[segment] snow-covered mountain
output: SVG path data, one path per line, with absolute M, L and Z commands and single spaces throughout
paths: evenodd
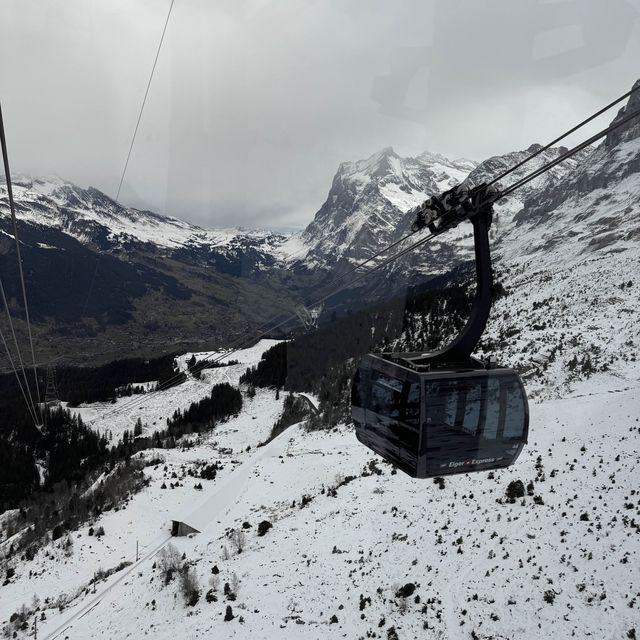
M 289 296 L 280 286 L 274 250 L 285 238 L 267 231 L 236 229 L 207 230 L 171 217 L 124 207 L 95 188 L 82 188 L 55 177 L 37 178 L 14 176 L 14 192 L 31 309 L 39 357 L 46 360 L 64 355 L 67 361 L 87 363 L 95 357 L 111 359 L 133 355 L 148 356 L 175 349 L 176 342 L 213 346 L 264 322 L 288 304 Z M 0 184 L 0 266 L 8 296 L 14 306 L 18 332 L 24 336 L 22 303 L 6 187 Z
M 343 261 L 354 263 L 365 259 L 406 232 L 402 214 L 425 200 L 428 195 L 442 191 L 463 181 L 476 164 L 469 160 L 449 160 L 443 156 L 426 152 L 416 157 L 400 157 L 390 146 L 364 160 L 342 163 L 339 167 L 326 200 L 300 238 L 306 250 L 302 261 L 307 268 L 318 267 L 328 269 Z
M 234 324 L 228 300 L 233 300 L 241 315 L 249 314 L 266 323 L 285 309 L 314 299 L 320 286 L 407 233 L 412 219 L 410 209 L 429 195 L 466 180 L 473 184 L 487 181 L 523 160 L 540 147 L 533 145 L 527 149 L 493 157 L 478 164 L 469 160 L 452 160 L 426 152 L 416 157 L 401 157 L 389 147 L 363 160 L 340 164 L 326 200 L 305 230 L 290 237 L 263 231 L 204 229 L 168 216 L 123 207 L 94 188 L 83 189 L 56 178 L 36 179 L 21 176 L 15 180 L 19 219 L 30 229 L 29 245 L 43 264 L 54 263 L 55 250 L 82 253 L 82 274 L 91 273 L 94 253 L 110 257 L 112 270 L 99 269 L 105 299 L 124 308 L 115 316 L 120 323 L 137 316 L 132 301 L 156 297 L 169 295 L 163 318 L 175 313 L 176 300 L 198 299 L 194 307 L 184 302 L 186 321 L 177 321 L 180 333 L 192 335 L 191 319 L 199 317 L 202 309 L 220 307 L 224 323 Z M 545 263 L 551 265 L 591 253 L 594 259 L 606 252 L 625 251 L 631 257 L 637 224 L 632 212 L 637 205 L 638 125 L 634 123 L 610 135 L 602 145 L 581 152 L 497 203 L 492 234 L 497 269 L 529 277 Z M 358 283 L 333 303 L 339 307 L 360 306 L 401 292 L 407 284 L 425 284 L 433 277 L 473 259 L 471 225 L 463 225 Z M 505 187 L 564 152 L 563 147 L 549 149 L 505 178 L 501 184 Z M 0 256 L 12 250 L 5 190 L 0 185 Z M 78 316 L 88 314 L 104 325 L 109 315 L 100 305 L 86 312 L 85 294 L 76 303 Z M 40 265 L 31 271 L 35 289 L 44 289 Z M 636 93 L 617 119 L 637 108 L 640 94 Z M 575 280 L 591 277 L 577 269 L 575 260 L 567 273 Z M 36 303 L 35 318 L 57 314 L 50 304 L 39 315 Z M 546 277 L 557 278 L 557 269 L 546 268 Z M 147 339 L 144 330 L 139 330 L 141 344 Z M 526 267 L 521 263 L 527 254 L 531 258 Z M 79 243 L 71 248 L 65 237 Z M 78 288 L 91 289 L 90 283 L 82 283 Z M 123 292 L 121 283 L 134 283 Z M 63 267 L 50 264 L 49 272 Z M 176 333 L 176 322 L 167 330 Z M 328 318 L 331 300 L 324 310 Z M 139 313 L 140 324 L 148 321 Z
M 289 238 L 281 246 L 289 253 L 283 257 L 294 268 L 304 272 L 341 273 L 408 234 L 413 218 L 412 209 L 431 194 L 438 193 L 462 182 L 473 184 L 486 183 L 540 149 L 540 145 L 533 144 L 528 149 L 490 158 L 479 164 L 469 160 L 452 161 L 426 152 L 416 157 L 402 158 L 389 147 L 365 160 L 341 164 L 335 176 L 329 195 L 312 222 L 304 231 Z M 403 292 L 407 285 L 423 285 L 435 276 L 448 273 L 451 269 L 473 259 L 473 239 L 470 225 L 462 225 L 421 248 L 407 254 L 398 261 L 358 282 L 350 297 L 363 305 L 368 301 Z M 496 207 L 492 235 L 496 248 L 495 258 L 499 261 L 501 255 L 499 246 L 504 236 L 517 233 L 516 214 L 522 211 L 525 201 L 549 188 L 571 173 L 591 155 L 592 150 L 584 150 L 500 201 Z M 497 186 L 506 187 L 564 153 L 566 148 L 556 147 L 544 151 L 533 160 L 512 172 Z M 418 238 L 411 237 L 393 251 L 405 248 Z M 384 261 L 389 255 L 383 254 L 368 266 Z M 293 252 L 299 257 L 290 258 Z
M 408 212 L 430 195 L 447 189 L 466 180 L 475 183 L 486 181 L 530 155 L 538 146 L 532 145 L 529 149 L 491 158 L 479 164 L 467 159 L 450 160 L 439 154 L 423 153 L 415 157 L 400 157 L 390 146 L 364 160 L 342 163 L 335 174 L 328 197 L 304 231 L 288 236 L 261 230 L 231 229 L 205 229 L 169 216 L 122 206 L 95 188 L 82 188 L 54 176 L 39 178 L 15 176 L 14 185 L 19 220 L 43 231 L 54 229 L 72 237 L 91 249 L 131 258 L 138 251 L 195 264 L 204 264 L 220 272 L 251 278 L 278 278 L 284 271 L 304 276 L 339 272 L 365 259 L 408 232 L 412 219 Z M 470 230 L 463 227 L 431 244 L 430 251 L 410 254 L 391 269 L 393 283 L 400 284 L 447 271 L 455 263 L 469 259 L 472 245 Z M 499 205 L 494 235 L 499 236 L 528 197 L 555 184 L 582 162 L 591 152 L 585 151 L 535 180 Z M 509 176 L 509 184 L 558 156 L 565 149 L 561 147 L 548 150 Z M 5 189 L 0 186 L 0 221 L 8 222 L 8 206 Z M 382 281 L 389 283 L 388 272 L 381 277 L 374 276 L 359 287 Z M 305 279 L 293 283 L 293 288 L 304 295 Z M 41 248 L 55 249 L 54 245 L 42 241 Z
M 92 186 L 85 189 L 54 176 L 35 178 L 17 175 L 13 180 L 18 217 L 25 222 L 57 229 L 88 245 L 104 250 L 124 250 L 136 248 L 149 249 L 169 254 L 178 250 L 191 251 L 197 254 L 216 254 L 229 257 L 240 252 L 247 254 L 254 252 L 269 256 L 273 247 L 282 241 L 283 236 L 262 230 L 236 229 L 205 229 L 170 216 L 123 206 Z M 2 190 L 0 198 L 0 211 L 3 216 L 7 214 L 6 192 Z

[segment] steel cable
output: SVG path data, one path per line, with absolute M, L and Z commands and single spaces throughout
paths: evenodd
M 520 179 L 499 193 L 499 197 L 504 197 L 552 168 L 563 161 L 571 157 L 580 151 L 589 146 L 609 133 L 619 128 L 640 115 L 640 109 L 617 122 L 612 124 L 595 134 L 585 141 L 577 145 L 560 156 Z
M 487 186 L 491 186 L 514 171 L 544 152 L 565 138 L 607 111 L 614 106 L 640 89 L 640 83 L 638 86 L 634 87 L 629 91 L 596 112 L 578 124 L 539 149 L 535 152 L 497 176 L 490 181 Z
M 26 324 L 32 359 L 32 363 L 36 393 L 38 404 L 38 408 L 40 408 L 40 393 L 37 372 L 35 353 L 30 318 L 27 294 L 22 260 L 13 193 L 7 147 L 1 103 L 0 103 L 0 145 L 2 149 L 3 163 L 4 168 L 7 192 L 16 249 L 17 260 L 24 306 Z M 18 345 L 9 308 L 6 299 L 3 287 L 2 289 L 2 296 L 4 301 L 4 305 L 8 316 L 18 355 L 19 360 L 24 374 L 25 373 L 24 366 Z M 37 413 L 25 374 L 25 383 L 29 392 L 35 414 Z
M 20 376 L 14 362 L 13 358 L 2 329 L 0 327 L 0 338 L 4 347 L 13 372 L 15 374 L 18 385 L 25 402 L 29 414 L 33 421 L 36 428 L 38 428 L 38 424 L 36 415 L 34 412 L 33 402 L 31 398 L 28 398 L 24 388 L 20 379 Z

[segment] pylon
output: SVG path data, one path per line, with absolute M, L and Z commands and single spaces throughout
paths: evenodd
M 45 399 L 45 406 L 54 405 L 59 404 L 58 394 L 56 384 L 55 365 L 48 365 L 47 368 L 46 382 Z

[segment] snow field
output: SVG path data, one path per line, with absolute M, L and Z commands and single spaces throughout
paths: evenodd
M 148 559 L 100 599 L 98 604 L 64 631 L 69 638 L 266 638 L 386 637 L 392 626 L 400 638 L 507 638 L 622 637 L 638 623 L 640 497 L 632 480 L 638 476 L 640 395 L 637 388 L 615 390 L 612 378 L 581 383 L 571 397 L 532 405 L 531 441 L 514 467 L 499 472 L 446 478 L 443 490 L 430 481 L 413 480 L 381 463 L 375 465 L 383 474 L 361 475 L 376 456 L 360 445 L 346 426 L 330 432 L 307 433 L 300 425 L 291 428 L 265 447 L 225 458 L 225 469 L 214 482 L 202 481 L 212 509 L 202 533 L 171 541 L 193 566 L 203 593 L 195 607 L 185 607 L 176 579 L 166 587 Z M 162 465 L 149 471 L 153 482 L 120 512 L 102 515 L 106 534 L 99 546 L 87 550 L 76 540 L 74 558 L 47 561 L 47 574 L 56 578 L 19 579 L 20 593 L 29 599 L 34 588 L 48 583 L 53 594 L 66 579 L 81 583 L 92 575 L 88 565 L 99 555 L 104 567 L 126 556 L 124 549 L 140 536 L 148 548 L 163 535 L 174 510 L 197 505 L 189 476 L 178 489 L 158 489 L 166 480 Z M 212 454 L 207 442 L 190 449 L 162 451 L 171 470 Z M 503 499 L 507 484 L 515 478 L 532 485 L 531 494 L 511 505 Z M 214 565 L 220 569 L 216 603 L 205 599 Z M 235 575 L 239 581 L 237 600 L 227 601 L 221 590 Z M 239 554 L 227 534 L 233 529 L 243 530 L 247 543 Z M 274 525 L 262 538 L 255 532 L 262 519 Z M 57 626 L 61 617 L 49 610 L 46 632 Z M 416 586 L 409 598 L 397 593 L 408 583 Z M 231 605 L 235 619 L 224 622 L 226 605 Z M 332 491 L 327 491 L 350 476 L 356 478 Z M 20 602 L 13 583 L 10 600 Z M 253 420 L 242 427 L 252 433 Z

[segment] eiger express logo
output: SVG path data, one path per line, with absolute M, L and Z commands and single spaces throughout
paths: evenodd
M 448 468 L 456 468 L 464 466 L 476 465 L 483 464 L 488 464 L 493 463 L 502 459 L 503 458 L 485 458 L 481 459 L 474 459 L 463 461 L 452 461 L 448 463 Z

